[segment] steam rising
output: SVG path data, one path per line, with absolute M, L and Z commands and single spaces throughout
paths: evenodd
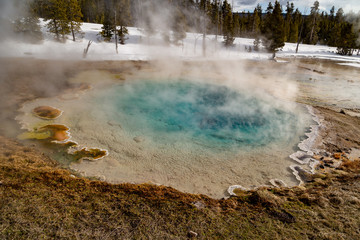
M 27 5 L 31 2 L 27 0 L 1 0 L 0 3 L 0 41 L 9 38 L 14 38 L 14 29 L 13 22 L 17 19 L 21 18 L 22 16 L 26 16 L 27 9 Z
M 360 45 L 360 10 L 357 14 L 352 11 L 346 15 L 346 20 L 353 24 L 354 32 L 357 33 L 358 38 L 356 43 Z

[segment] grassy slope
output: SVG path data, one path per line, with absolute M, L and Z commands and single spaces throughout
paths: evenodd
M 300 188 L 271 190 L 264 189 L 253 192 L 240 193 L 241 197 L 234 197 L 227 200 L 214 200 L 205 196 L 185 194 L 171 188 L 148 185 L 135 185 L 127 184 L 115 185 L 72 176 L 70 172 L 59 168 L 50 159 L 33 149 L 21 145 L 11 140 L 0 137 L 0 239 L 57 239 L 61 238 L 80 239 L 187 239 L 190 230 L 198 233 L 198 239 L 349 239 L 356 239 L 360 234 L 358 227 L 360 223 L 360 191 L 359 176 L 355 173 L 335 172 L 326 178 L 313 183 L 305 189 Z

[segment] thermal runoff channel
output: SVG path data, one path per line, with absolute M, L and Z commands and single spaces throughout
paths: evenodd
M 98 102 L 102 103 L 113 104 L 115 112 L 112 118 L 135 136 L 142 136 L 160 144 L 176 145 L 180 142 L 186 143 L 187 147 L 193 148 L 192 144 L 202 146 L 210 151 L 229 150 L 233 151 L 239 148 L 247 148 L 260 147 L 270 143 L 288 141 L 290 137 L 296 133 L 297 117 L 292 113 L 274 106 L 269 102 L 253 96 L 248 92 L 241 92 L 232 90 L 224 86 L 182 80 L 168 81 L 136 81 L 115 87 Z M 287 131 L 292 128 L 292 132 Z

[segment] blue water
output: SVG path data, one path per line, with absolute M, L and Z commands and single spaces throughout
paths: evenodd
M 239 92 L 224 86 L 183 80 L 163 81 L 145 80 L 141 81 L 130 81 L 115 87 L 102 96 L 101 104 L 109 104 L 113 112 L 112 119 L 122 125 L 123 129 L 134 136 L 140 135 L 158 142 L 165 144 L 182 141 L 188 144 L 196 143 L 211 148 L 222 149 L 248 147 L 259 147 L 279 141 L 286 141 L 296 133 L 297 119 L 295 114 L 276 107 L 269 96 L 266 101 L 259 97 L 254 97 L 251 92 Z

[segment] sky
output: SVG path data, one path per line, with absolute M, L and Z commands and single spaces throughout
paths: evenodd
M 332 6 L 335 6 L 335 11 L 341 7 L 345 13 L 352 11 L 356 13 L 360 12 L 360 0 L 318 0 L 320 4 L 320 10 L 323 11 L 329 12 Z M 231 3 L 234 2 L 234 11 L 244 11 L 242 10 L 253 12 L 253 11 L 257 4 L 261 4 L 263 11 L 265 11 L 267 7 L 270 0 L 227 0 Z M 309 12 L 311 7 L 316 0 L 294 0 L 289 2 L 293 2 L 296 8 L 298 8 L 302 12 L 306 11 Z M 285 11 L 287 0 L 280 0 L 281 5 L 283 6 L 283 10 Z M 272 4 L 276 0 L 271 0 Z

